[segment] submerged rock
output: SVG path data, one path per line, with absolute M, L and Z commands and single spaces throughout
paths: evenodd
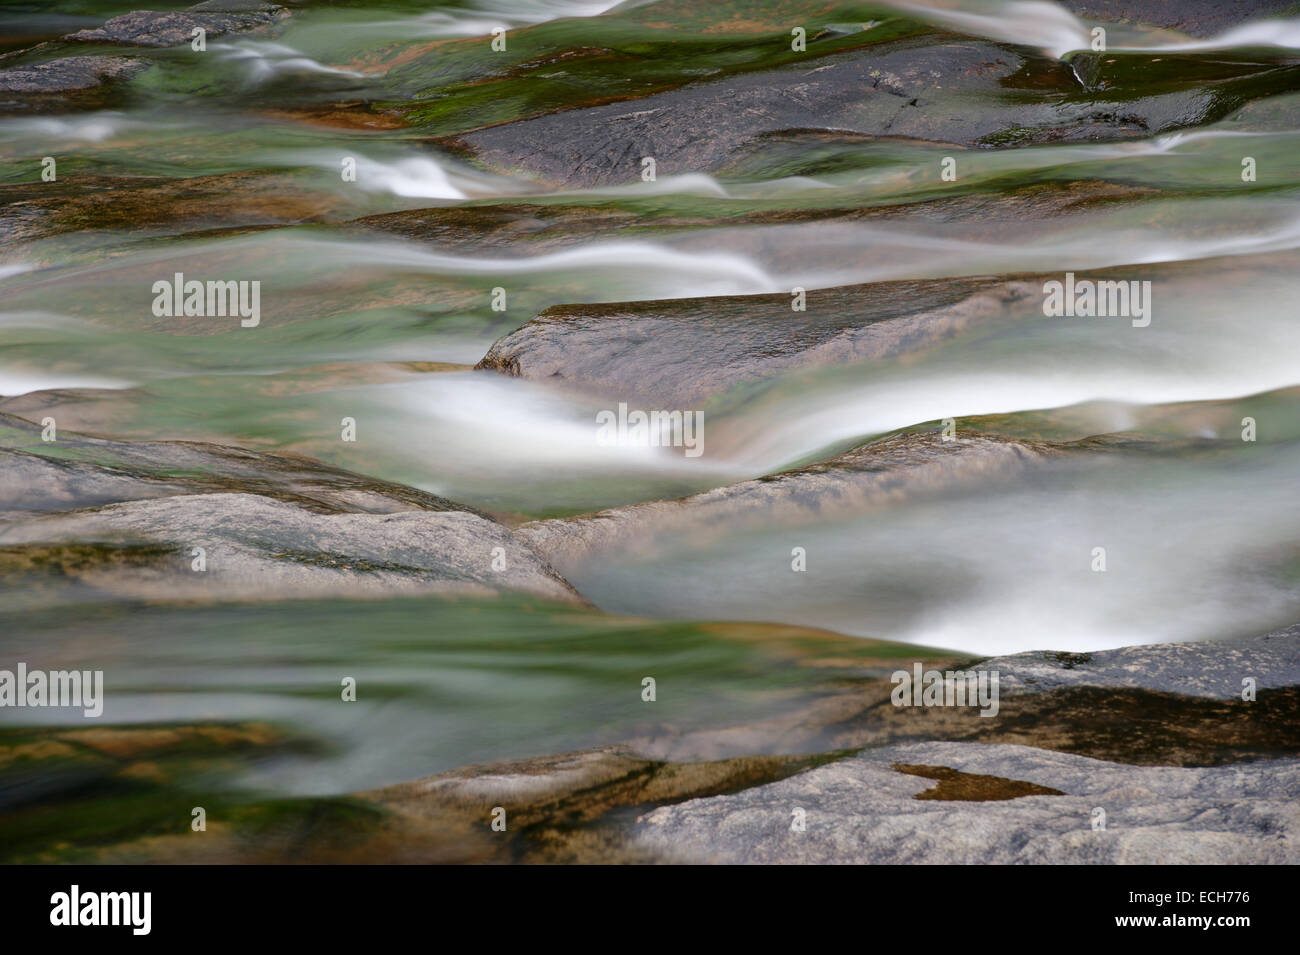
M 220 807 L 210 813 L 208 838 L 196 841 L 165 825 L 150 830 L 177 835 L 143 840 L 128 826 L 112 840 L 97 832 L 92 847 L 60 845 L 61 858 L 93 850 L 97 861 L 368 862 L 819 862 L 1295 862 L 1298 811 L 1291 795 L 1300 781 L 1294 684 L 1289 712 L 1279 712 L 1269 695 L 1293 679 L 1300 655 L 1300 627 L 1262 637 L 1214 645 L 1161 645 L 1085 655 L 1031 653 L 969 665 L 998 666 L 1010 687 L 997 718 L 973 717 L 975 725 L 1013 724 L 1025 735 L 942 741 L 951 708 L 893 708 L 877 671 L 905 664 L 893 654 L 838 663 L 846 683 L 861 663 L 874 675 L 851 691 L 771 721 L 683 736 L 670 756 L 639 740 L 582 751 L 474 765 L 332 801 L 306 800 L 278 811 L 288 826 L 246 837 L 268 807 Z M 197 741 L 249 749 L 283 743 L 271 729 L 159 727 L 127 730 L 39 731 L 0 741 L 0 777 L 34 812 L 57 795 L 60 811 L 78 812 L 76 778 L 49 773 L 91 747 L 89 774 L 167 781 L 167 755 Z M 1219 658 L 1260 676 L 1260 702 L 1235 704 L 1164 691 L 1203 687 L 1190 673 L 1214 680 Z M 830 746 L 824 730 L 845 729 L 844 710 L 855 696 L 860 711 L 871 698 L 915 719 L 849 745 Z M 1200 762 L 1173 748 L 1152 759 L 1151 736 L 1157 731 L 1202 746 Z M 1263 747 L 1251 752 L 1234 748 L 1244 718 Z M 1071 748 L 1057 735 L 1062 718 L 1086 749 Z M 1062 685 L 1060 678 L 1080 670 L 1092 687 Z M 1143 705 L 1115 724 L 1112 713 L 1134 699 Z M 963 666 L 916 649 L 938 670 Z M 1105 758 L 1088 755 L 1097 737 L 1111 741 Z M 490 828 L 497 806 L 506 812 L 504 832 Z M 40 838 L 28 838 L 20 857 L 43 850 Z M 1082 691 L 1093 695 L 1082 705 L 1060 708 Z M 174 798 L 159 807 L 159 819 L 170 819 Z M 23 757 L 46 772 L 23 772 Z M 786 635 L 805 641 L 816 635 L 804 630 Z M 804 832 L 790 827 L 800 809 Z
M 653 855 L 630 853 L 619 831 L 601 823 L 607 816 L 634 807 L 735 790 L 784 777 L 824 760 L 813 757 L 741 757 L 715 761 L 680 763 L 648 759 L 616 747 L 470 767 L 356 796 L 422 829 L 431 823 L 478 832 L 488 831 L 496 806 L 506 811 L 507 830 L 490 834 L 496 838 L 495 855 L 548 863 L 655 862 Z
M 880 748 L 744 792 L 688 801 L 648 812 L 631 827 L 633 847 L 673 861 L 727 863 L 1152 864 L 1294 864 L 1300 861 L 1300 806 L 1293 797 L 1300 782 L 1300 759 L 1277 760 L 1217 768 L 1136 767 L 1019 746 L 931 742 Z
M 135 11 L 111 18 L 100 27 L 76 32 L 63 37 L 66 41 L 151 47 L 168 47 L 189 44 L 197 27 L 204 30 L 208 38 L 234 33 L 266 32 L 290 15 L 287 9 L 273 4 L 247 0 L 208 0 L 182 12 Z
M 1014 224 L 1022 232 L 1028 223 L 1058 222 L 1062 216 L 1096 210 L 1108 204 L 1145 199 L 1161 195 L 1155 188 L 1090 180 L 1071 182 L 1030 183 L 994 193 L 967 194 L 892 205 L 776 208 L 762 211 L 734 212 L 731 200 L 721 200 L 712 214 L 664 209 L 660 199 L 651 209 L 628 203 L 497 202 L 394 211 L 361 217 L 349 225 L 429 243 L 453 252 L 511 251 L 524 246 L 530 253 L 570 247 L 616 236 L 646 238 L 662 233 L 677 235 L 689 229 L 855 222 L 960 223 L 993 233 L 999 227 Z M 735 251 L 745 251 L 744 233 L 729 235 Z M 692 207 L 698 207 L 700 199 L 691 196 Z
M 282 754 L 299 741 L 279 738 L 272 727 L 169 726 L 136 730 L 103 729 L 94 740 L 89 733 L 36 731 L 0 741 L 0 778 L 25 805 L 0 820 L 0 832 L 13 838 L 0 842 L 0 860 L 34 862 L 287 864 L 320 863 L 654 862 L 653 855 L 631 853 L 620 830 L 598 824 L 605 815 L 668 800 L 704 796 L 779 779 L 822 759 L 751 758 L 682 764 L 650 760 L 613 748 L 471 767 L 354 796 L 257 801 L 215 793 L 206 798 L 207 828 L 202 839 L 189 833 L 190 815 L 174 812 L 187 777 L 177 772 L 180 757 L 190 756 L 189 766 L 207 769 L 188 750 L 201 748 L 199 756 L 251 758 Z M 152 800 L 130 820 L 104 819 L 78 790 L 78 783 L 109 778 L 129 781 Z M 79 819 L 78 835 L 63 835 L 53 846 L 46 827 L 30 825 L 36 814 Z M 9 755 L 39 765 L 44 775 L 11 771 L 5 760 Z M 496 805 L 506 809 L 507 830 L 497 832 L 490 827 Z
M 901 743 L 942 740 L 975 743 L 1010 743 L 1134 765 L 1219 766 L 1247 761 L 1300 756 L 1300 624 L 1265 634 L 1203 642 L 1155 644 L 1082 654 L 1036 651 L 975 661 L 958 653 L 917 646 L 873 660 L 820 661 L 817 665 L 840 675 L 844 688 L 767 719 L 682 733 L 662 732 L 628 741 L 636 752 L 668 760 L 715 759 L 746 753 L 833 753 Z M 897 670 L 912 675 L 917 664 L 925 671 L 998 673 L 997 713 L 983 717 L 980 705 L 898 706 L 893 698 Z
M 0 235 L 10 243 L 26 242 L 75 231 L 117 230 L 124 234 L 261 228 L 323 220 L 344 204 L 341 200 L 309 191 L 289 176 L 242 171 L 189 178 L 163 178 L 72 175 L 53 183 L 35 182 L 0 186 Z
M 398 853 L 401 858 L 494 859 L 535 862 L 684 862 L 715 853 L 720 861 L 810 862 L 1296 862 L 1295 832 L 1300 816 L 1289 794 L 1300 779 L 1300 742 L 1296 728 L 1295 670 L 1300 663 L 1300 627 L 1262 637 L 1211 645 L 1161 645 L 1095 654 L 1090 701 L 1074 700 L 1082 688 L 1061 686 L 1051 678 L 1090 666 L 1076 655 L 1031 653 L 968 665 L 999 667 L 1010 687 L 997 718 L 973 717 L 974 724 L 1014 724 L 1024 735 L 942 741 L 946 724 L 925 719 L 953 708 L 908 709 L 891 706 L 887 682 L 871 679 L 851 692 L 762 723 L 692 733 L 666 746 L 643 740 L 579 752 L 471 766 L 357 795 L 413 835 Z M 1255 672 L 1266 689 L 1257 704 L 1214 699 L 1175 695 L 1189 673 L 1214 679 L 1219 659 Z M 911 727 L 896 723 L 876 737 L 835 740 L 816 731 L 842 727 L 846 700 L 856 695 L 859 708 L 875 693 L 893 713 L 914 715 Z M 1056 732 L 1068 722 L 1076 740 L 1106 739 L 1093 750 L 1074 748 Z M 1152 753 L 1153 735 L 1181 738 L 1185 748 Z M 496 806 L 507 813 L 507 831 L 489 831 Z M 961 668 L 917 648 L 929 668 Z M 1257 743 L 1254 750 L 1239 748 L 1245 720 Z M 1143 669 L 1149 689 L 1133 688 L 1130 667 Z M 1112 713 L 1140 700 L 1121 723 L 1111 723 Z M 802 809 L 805 832 L 792 831 L 793 809 Z M 1105 830 L 1093 830 L 1096 809 L 1105 811 Z M 1280 687 L 1290 700 L 1288 713 L 1278 709 Z M 1032 672 L 1043 678 L 1036 685 L 1015 680 Z M 882 657 L 871 668 L 901 664 Z

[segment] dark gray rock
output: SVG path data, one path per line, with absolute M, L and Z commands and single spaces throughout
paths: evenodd
M 188 178 L 71 175 L 54 182 L 17 182 L 0 186 L 0 237 L 15 251 L 18 244 L 69 232 L 113 229 L 138 232 L 187 231 L 198 229 L 235 228 L 255 229 L 316 219 L 329 215 L 329 200 L 308 193 L 285 176 L 259 171 L 226 173 Z
M 113 82 L 127 79 L 149 67 L 146 62 L 137 58 L 102 56 L 73 56 L 25 66 L 12 67 L 0 71 L 0 94 L 55 94 L 78 93 L 99 89 Z
M 67 41 L 149 47 L 169 47 L 191 43 L 194 28 L 202 28 L 209 39 L 231 33 L 266 33 L 290 15 L 285 8 L 267 3 L 250 3 L 237 0 L 210 0 L 183 12 L 136 11 L 111 18 L 100 27 L 76 32 L 63 38 Z
M 687 408 L 734 386 L 796 369 L 895 357 L 917 352 L 978 325 L 1001 321 L 1012 307 L 1042 299 L 1041 284 L 982 277 L 977 278 L 887 282 L 807 291 L 805 312 L 792 311 L 790 293 L 552 307 L 494 344 L 477 367 L 522 377 L 560 381 L 596 392 L 667 408 Z
M 966 88 L 990 93 L 1022 67 L 1024 59 L 991 43 L 976 41 L 939 47 L 911 40 L 862 53 L 857 51 L 798 69 L 789 68 L 738 75 L 722 82 L 694 84 L 635 100 L 555 113 L 478 130 L 459 137 L 478 161 L 496 169 L 521 171 L 545 181 L 585 187 L 632 181 L 640 175 L 642 157 L 654 157 L 658 175 L 714 170 L 725 164 L 740 148 L 759 136 L 795 129 L 836 129 L 880 135 L 916 136 L 926 114 L 919 97 L 942 84 L 942 77 L 964 76 Z M 994 127 L 954 112 L 929 123 L 932 139 L 965 143 L 993 131 Z
M 660 408 L 693 408 L 719 394 L 748 385 L 804 369 L 913 358 L 956 337 L 1043 319 L 1044 282 L 1062 280 L 1062 272 L 881 282 L 806 291 L 806 311 L 793 311 L 790 293 L 553 306 L 493 344 L 477 367 L 519 377 L 557 382 L 604 400 L 638 402 Z M 1148 264 L 1076 273 L 1079 280 L 1175 282 L 1183 294 L 1221 295 L 1226 284 L 1247 281 L 1260 270 L 1292 270 L 1295 258 L 1289 252 Z M 848 255 L 862 254 L 845 242 Z
M 1075 68 L 1027 49 L 944 33 L 929 33 L 779 67 L 693 83 L 636 99 L 564 110 L 473 130 L 442 141 L 491 169 L 581 188 L 638 180 L 645 156 L 655 158 L 657 176 L 725 170 L 737 157 L 768 137 L 804 134 L 815 139 L 828 131 L 863 137 L 895 137 L 966 146 L 1019 146 L 1058 142 L 1112 141 L 1145 137 L 1218 119 L 1252 99 L 1295 87 L 1297 67 L 1269 62 L 1216 62 L 1193 87 L 1161 57 L 1132 53 L 1093 65 L 1085 88 Z

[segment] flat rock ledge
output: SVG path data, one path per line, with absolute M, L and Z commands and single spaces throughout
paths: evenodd
M 1036 651 L 989 659 L 978 664 L 979 668 L 999 671 L 1001 693 L 1045 692 L 1086 687 L 1129 688 L 1171 693 L 1183 696 L 1224 700 L 1240 699 L 1244 680 L 1250 679 L 1257 690 L 1300 686 L 1300 624 L 1267 634 L 1233 640 L 1143 645 L 1080 654 Z
M 663 407 L 688 408 L 735 387 L 792 371 L 911 356 L 973 329 L 1007 321 L 1007 316 L 1041 299 L 1041 283 L 984 276 L 974 278 L 892 281 L 808 291 L 806 312 L 792 313 L 789 293 L 554 306 L 493 344 L 476 368 L 532 379 L 544 379 L 600 394 L 659 403 Z
M 0 414 L 0 434 L 10 446 L 0 451 L 0 578 L 5 584 L 36 581 L 59 588 L 78 587 L 144 600 L 225 600 L 433 593 L 479 596 L 510 591 L 584 606 L 587 602 L 531 548 L 490 516 L 427 492 L 349 472 L 303 456 L 261 452 L 198 442 L 129 442 L 62 430 L 52 445 L 39 441 L 39 427 L 20 417 Z
M 1283 759 L 1212 768 L 1149 767 L 1125 765 L 1022 746 L 931 742 L 884 747 L 736 794 L 691 800 L 645 813 L 631 826 L 634 848 L 670 861 L 701 863 L 1155 864 L 1300 864 L 1300 759 Z M 1031 787 L 1052 792 L 1022 795 Z M 801 816 L 804 832 L 794 830 Z
M 604 510 L 593 514 L 528 522 L 515 529 L 516 537 L 547 556 L 554 566 L 573 570 L 604 555 L 632 546 L 645 553 L 661 535 L 708 535 L 754 520 L 794 523 L 856 513 L 973 480 L 1010 477 L 1069 448 L 1044 442 L 1021 441 L 997 436 L 978 436 L 945 443 L 937 432 L 912 431 L 886 436 L 819 463 L 706 491 L 680 499 L 654 501 Z
M 807 291 L 804 312 L 793 312 L 789 293 L 552 306 L 493 344 L 476 368 L 546 382 L 607 400 L 640 401 L 659 408 L 696 408 L 711 400 L 744 401 L 773 379 L 816 369 L 875 363 L 900 363 L 930 355 L 954 341 L 1043 321 L 1044 283 L 1061 279 L 1061 274 L 1048 272 L 916 280 L 891 280 Z M 1079 280 L 1176 282 L 1191 293 L 1219 294 L 1225 284 L 1249 281 L 1255 270 L 1295 270 L 1294 253 L 1268 253 L 1247 257 L 1236 256 L 1079 271 Z
M 202 494 L 152 499 L 15 521 L 0 528 L 0 570 L 36 572 L 53 568 L 99 590 L 142 600 L 198 599 L 205 600 L 312 598 L 430 593 L 479 596 L 508 590 L 578 604 L 586 602 L 538 556 L 511 538 L 509 530 L 495 521 L 464 511 L 413 511 L 391 514 L 318 514 L 295 505 L 250 494 Z M 195 572 L 192 559 L 201 547 L 205 572 Z

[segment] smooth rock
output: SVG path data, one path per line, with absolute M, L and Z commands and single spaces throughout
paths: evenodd
M 430 592 L 480 594 L 513 590 L 577 604 L 587 603 L 548 564 L 504 526 L 474 510 L 416 489 L 355 474 L 297 455 L 264 453 L 194 442 L 125 442 L 60 430 L 57 442 L 42 444 L 38 426 L 15 416 L 0 415 L 1 432 L 12 447 L 0 448 L 0 574 L 26 578 L 36 575 L 137 599 L 261 599 Z M 204 548 L 206 569 L 193 570 L 193 549 Z
M 688 408 L 731 387 L 793 370 L 910 355 L 973 328 L 1002 321 L 1015 306 L 1026 307 L 1042 296 L 1041 284 L 979 276 L 975 278 L 884 282 L 806 292 L 806 311 L 793 312 L 789 293 L 604 304 L 554 306 L 494 344 L 476 367 L 519 377 L 554 380 L 622 400 L 649 402 L 653 408 Z
M 866 137 L 895 137 L 953 145 L 991 147 L 1136 139 L 1217 120 L 1252 99 L 1294 88 L 1296 67 L 1274 62 L 1218 58 L 1196 86 L 1190 87 L 1171 66 L 1172 56 L 1129 54 L 1088 63 L 1086 86 L 1075 67 L 1024 48 L 945 33 L 928 33 L 777 67 L 704 80 L 629 100 L 567 109 L 488 126 L 438 140 L 490 169 L 572 187 L 603 186 L 639 180 L 645 158 L 655 159 L 657 176 L 724 171 L 736 158 L 771 137 L 803 134 L 815 141 L 829 131 Z
M 1215 699 L 1241 699 L 1244 678 L 1252 678 L 1255 690 L 1300 686 L 1300 625 L 1271 633 L 1232 640 L 1134 646 L 1112 650 L 1078 654 L 1035 651 L 981 661 L 979 667 L 1000 671 L 1002 693 L 1047 692 L 1057 689 L 1085 687 L 1138 688 Z
M 876 282 L 806 291 L 804 311 L 793 311 L 790 293 L 553 306 L 493 344 L 476 367 L 514 376 L 554 382 L 607 401 L 641 402 L 643 407 L 689 409 L 732 389 L 808 369 L 873 362 L 892 363 L 917 357 L 954 339 L 1042 321 L 1046 282 L 1064 280 L 1064 272 Z M 1223 296 L 1225 287 L 1291 273 L 1297 262 L 1294 252 L 1270 252 L 1077 271 L 1076 281 L 1150 281 L 1160 296 L 1166 286 L 1176 287 L 1180 295 Z
M 1041 442 L 1026 442 L 992 436 L 976 436 L 945 443 L 939 433 L 915 431 L 887 436 L 822 462 L 672 500 L 647 502 L 579 516 L 535 521 L 518 526 L 516 536 L 546 556 L 555 567 L 573 569 L 625 547 L 646 553 L 658 535 L 708 535 L 756 521 L 769 525 L 831 518 L 887 505 L 920 494 L 937 492 L 960 482 L 1011 476 L 1066 448 Z
M 30 555 L 31 570 L 53 569 L 97 590 L 137 599 L 245 600 L 343 596 L 388 596 L 406 593 L 441 593 L 480 596 L 500 591 L 513 591 L 580 604 L 586 602 L 557 574 L 498 523 L 465 511 L 420 511 L 389 514 L 322 514 L 256 495 L 219 493 L 160 498 L 12 521 L 0 527 L 0 546 L 8 564 L 21 567 L 21 557 Z M 193 570 L 194 548 L 204 548 L 206 570 Z M 82 543 L 90 541 L 103 551 L 98 559 L 88 559 Z M 132 560 L 132 548 L 143 548 L 143 558 Z M 498 554 L 505 563 L 499 572 L 492 567 Z
M 255 451 L 209 443 L 181 441 L 123 441 L 59 429 L 57 442 L 46 444 L 40 440 L 41 427 L 21 417 L 0 413 L 0 436 L 9 447 L 0 447 L 0 509 L 11 511 L 57 511 L 181 494 L 246 493 L 272 498 L 320 513 L 391 513 L 414 510 L 479 512 L 417 489 L 344 470 L 298 454 Z
M 1300 861 L 1300 802 L 1300 759 L 1284 759 L 1213 768 L 1136 767 L 1019 746 L 935 742 L 883 747 L 741 793 L 687 801 L 651 811 L 630 827 L 632 846 L 674 861 L 706 863 L 926 864 L 1294 864 Z M 995 780 L 971 781 L 972 796 L 956 799 L 924 798 L 941 784 L 896 766 L 944 769 Z M 1028 783 L 1064 793 L 1004 798 L 1008 782 Z M 792 831 L 795 809 L 803 809 L 806 831 Z M 1092 821 L 1096 808 L 1105 811 L 1105 830 L 1093 830 Z

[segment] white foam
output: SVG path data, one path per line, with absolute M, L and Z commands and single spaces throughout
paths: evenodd
M 363 75 L 356 72 L 326 65 L 285 44 L 269 41 L 241 40 L 231 44 L 214 44 L 213 48 L 223 59 L 241 64 L 245 68 L 247 79 L 254 84 L 261 84 L 283 75 L 298 73 L 316 73 L 363 79 Z

